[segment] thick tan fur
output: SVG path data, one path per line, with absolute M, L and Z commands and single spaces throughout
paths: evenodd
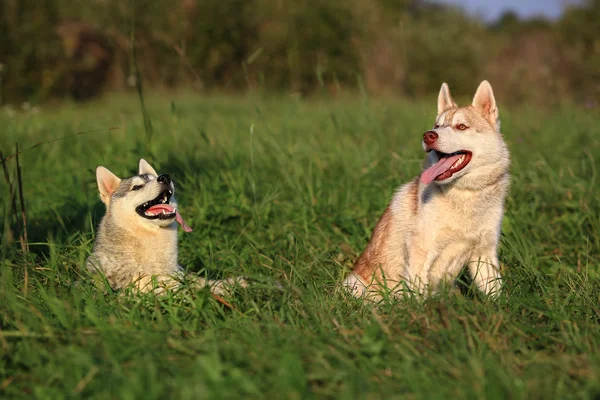
M 438 135 L 435 149 L 445 153 L 467 150 L 472 152 L 472 158 L 465 168 L 447 179 L 424 184 L 419 177 L 398 190 L 376 226 L 369 244 L 355 264 L 354 269 L 343 284 L 356 296 L 365 296 L 374 300 L 381 299 L 382 290 L 388 290 L 397 295 L 407 288 L 421 296 L 436 292 L 443 282 L 454 281 L 466 264 L 477 287 L 486 294 L 497 295 L 501 288 L 500 268 L 497 253 L 504 203 L 509 187 L 509 153 L 501 135 L 497 108 L 492 89 L 487 81 L 483 81 L 479 87 L 471 105 L 459 108 L 452 99 L 448 86 L 443 83 L 438 99 L 438 113 L 433 131 Z M 439 161 L 435 151 L 429 151 L 424 163 L 425 169 Z M 460 130 L 462 123 L 468 128 Z

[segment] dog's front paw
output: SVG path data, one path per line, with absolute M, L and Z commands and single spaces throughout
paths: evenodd
M 363 281 L 358 276 L 351 272 L 345 279 L 342 283 L 342 285 L 349 293 L 355 297 L 360 298 L 364 297 L 367 293 L 367 287 Z
M 211 292 L 217 295 L 231 295 L 234 291 L 236 287 L 248 288 L 249 284 L 247 278 L 243 277 L 235 277 L 226 279 L 213 281 L 209 282 Z

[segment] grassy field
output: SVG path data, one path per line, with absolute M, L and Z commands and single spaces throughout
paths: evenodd
M 420 145 L 422 132 L 432 125 L 436 102 L 373 101 L 366 98 L 304 102 L 292 99 L 170 97 L 165 95 L 147 98 L 154 134 L 147 137 L 136 97 L 113 96 L 87 106 L 68 106 L 12 116 L 0 110 L 0 151 L 12 153 L 16 141 L 23 150 L 45 139 L 94 131 L 23 152 L 21 159 L 31 253 L 21 254 L 18 243 L 8 243 L 8 187 L 1 181 L 3 233 L 0 270 L 0 396 L 15 398 L 260 398 L 406 398 L 410 399 L 461 398 L 519 399 L 598 398 L 600 394 L 600 205 L 598 112 L 567 107 L 551 112 L 531 108 L 508 111 L 499 101 L 504 133 L 512 153 L 512 185 L 504 221 L 500 259 L 505 268 L 505 292 L 495 301 L 486 300 L 468 290 L 431 298 L 422 303 L 408 301 L 383 304 L 376 308 L 347 297 L 337 286 L 365 246 L 377 220 L 396 187 L 418 174 L 423 155 Z M 249 275 L 259 282 L 229 298 L 233 310 L 215 301 L 206 290 L 162 297 L 107 294 L 94 290 L 84 274 L 84 260 L 91 250 L 95 228 L 104 210 L 98 198 L 94 169 L 101 164 L 123 177 L 134 174 L 140 156 L 176 180 L 181 213 L 194 231 L 180 234 L 180 263 L 209 277 Z M 282 284 L 283 290 L 272 290 L 274 280 Z M 12 174 L 14 158 L 6 162 Z

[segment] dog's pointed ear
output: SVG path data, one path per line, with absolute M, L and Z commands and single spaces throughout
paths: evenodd
M 153 176 L 158 176 L 157 172 L 154 169 L 147 161 L 142 158 L 142 159 L 139 160 L 139 175 L 148 174 L 155 175 Z
M 452 98 L 448 84 L 444 82 L 441 87 L 438 97 L 438 116 L 444 112 L 450 109 L 458 107 Z
M 96 170 L 96 177 L 101 199 L 103 203 L 108 204 L 110 200 L 112 194 L 116 191 L 120 184 L 121 179 L 104 167 L 100 166 Z
M 476 108 L 497 131 L 499 131 L 499 113 L 498 109 L 491 85 L 487 80 L 483 80 L 479 86 L 473 99 L 472 105 Z

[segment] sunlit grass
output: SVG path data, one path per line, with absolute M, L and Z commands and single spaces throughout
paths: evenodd
M 505 136 L 512 153 L 512 185 L 504 221 L 500 259 L 505 268 L 505 291 L 495 303 L 454 292 L 419 303 L 410 301 L 369 307 L 339 291 L 338 284 L 367 243 L 370 233 L 396 187 L 419 173 L 422 156 L 420 136 L 431 125 L 436 103 L 382 102 L 365 99 L 304 102 L 295 100 L 161 95 L 147 99 L 155 136 L 147 143 L 136 97 L 109 97 L 100 102 L 13 116 L 0 112 L 0 151 L 11 153 L 16 141 L 23 150 L 41 141 L 85 131 L 95 131 L 33 149 L 21 155 L 31 254 L 21 255 L 17 242 L 2 247 L 0 276 L 0 392 L 10 397 L 56 398 L 78 396 L 104 398 L 309 398 L 591 398 L 600 394 L 600 279 L 600 209 L 598 113 L 568 108 L 554 111 L 500 109 Z M 84 266 L 103 207 L 98 198 L 94 169 L 102 164 L 120 176 L 132 175 L 141 156 L 175 179 L 181 212 L 194 231 L 180 236 L 180 263 L 209 277 L 247 275 L 258 280 L 254 287 L 227 298 L 234 310 L 217 303 L 207 292 L 186 292 L 161 298 L 98 292 L 85 278 Z M 8 208 L 8 189 L 2 181 L 2 222 Z M 272 290 L 274 281 L 280 282 L 284 290 Z M 29 280 L 24 288 L 24 270 Z

